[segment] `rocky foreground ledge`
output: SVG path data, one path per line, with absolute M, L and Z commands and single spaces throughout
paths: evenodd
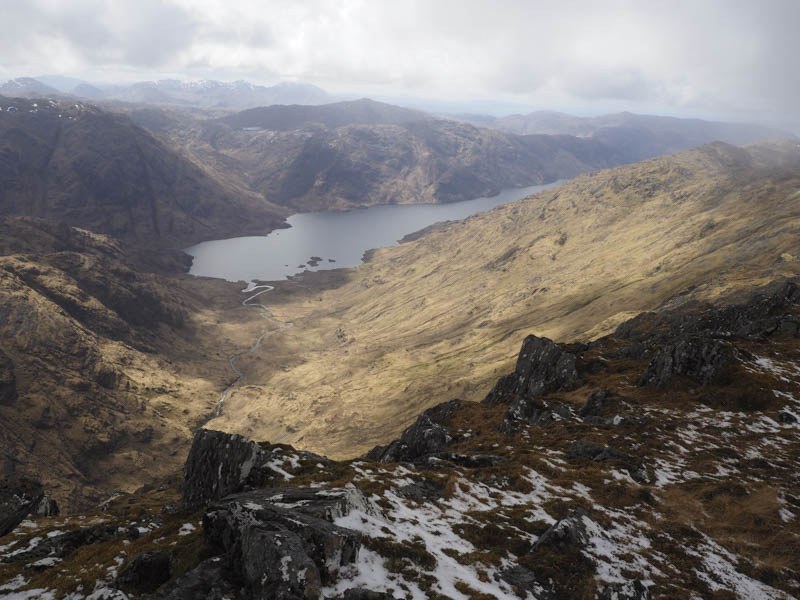
M 796 598 L 800 593 L 800 292 L 796 281 L 766 287 L 744 303 L 719 305 L 687 304 L 673 310 L 644 314 L 620 326 L 614 334 L 590 344 L 563 345 L 531 335 L 525 340 L 514 372 L 500 379 L 482 404 L 448 401 L 423 413 L 398 439 L 356 460 L 338 462 L 286 446 L 255 442 L 239 436 L 203 429 L 196 434 L 183 474 L 130 495 L 116 496 L 89 514 L 67 516 L 24 516 L 0 542 L 0 598 L 317 599 L 450 598 L 497 599 Z

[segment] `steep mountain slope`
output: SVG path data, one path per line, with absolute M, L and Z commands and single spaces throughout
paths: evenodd
M 142 251 L 108 237 L 35 218 L 0 218 L 0 475 L 27 475 L 39 479 L 64 509 L 72 509 L 99 501 L 116 490 L 133 490 L 147 480 L 176 470 L 189 443 L 192 429 L 211 415 L 216 403 L 215 391 L 229 378 L 224 358 L 234 350 L 217 319 L 213 339 L 204 330 L 206 310 L 226 290 L 180 278 L 188 257 L 180 253 Z
M 338 462 L 281 444 L 260 443 L 212 430 L 197 433 L 182 474 L 117 498 L 78 518 L 36 518 L 20 523 L 34 502 L 16 512 L 11 534 L 0 540 L 0 576 L 15 598 L 150 598 L 177 600 L 201 598 L 340 600 L 478 600 L 523 598 L 537 600 L 764 599 L 788 600 L 800 593 L 800 481 L 796 475 L 800 444 L 800 310 L 800 287 L 797 281 L 778 281 L 759 291 L 719 303 L 685 303 L 679 309 L 641 315 L 594 344 L 563 345 L 533 335 L 526 337 L 512 373 L 502 377 L 482 404 L 450 400 L 423 413 L 399 438 L 355 460 Z
M 160 245 L 175 245 L 229 235 L 269 231 L 282 223 L 281 210 L 249 191 L 218 181 L 123 116 L 105 112 L 92 106 L 47 100 L 0 99 L 0 215 L 26 215 L 59 220 L 98 232 Z
M 250 360 L 239 365 L 248 374 L 229 396 L 221 418 L 211 422 L 211 427 L 287 443 L 338 457 L 351 456 L 394 435 L 423 409 L 446 397 L 481 400 L 498 374 L 508 370 L 523 336 L 531 332 L 558 340 L 589 339 L 611 331 L 620 321 L 672 299 L 715 296 L 728 289 L 746 289 L 766 279 L 800 273 L 797 227 L 800 223 L 800 148 L 790 143 L 742 148 L 719 144 L 579 177 L 562 186 L 461 222 L 446 224 L 409 243 L 376 251 L 369 262 L 352 271 L 305 276 L 302 281 L 286 282 L 261 300 L 274 308 L 278 319 L 294 322 L 296 326 L 266 340 Z
M 539 111 L 525 115 L 513 115 L 490 121 L 482 121 L 481 125 L 495 128 L 501 131 L 518 135 L 537 134 L 559 134 L 593 138 L 619 150 L 628 162 L 637 161 L 694 147 L 714 141 L 740 145 L 775 138 L 791 137 L 789 133 L 762 126 L 743 123 L 731 123 L 648 115 L 639 115 L 626 112 L 586 118 L 550 111 Z
M 384 203 L 448 202 L 495 194 L 504 188 L 548 182 L 623 162 L 620 153 L 602 143 L 565 136 L 512 136 L 462 123 L 432 119 L 420 112 L 365 100 L 320 106 L 278 106 L 256 109 L 215 120 L 198 121 L 194 128 L 178 125 L 161 134 L 192 154 L 195 160 L 219 176 L 237 174 L 240 181 L 273 202 L 298 210 L 345 209 Z

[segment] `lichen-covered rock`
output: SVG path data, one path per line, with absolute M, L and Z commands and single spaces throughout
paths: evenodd
M 518 357 L 514 373 L 503 377 L 484 400 L 485 404 L 511 403 L 519 396 L 533 399 L 550 392 L 577 388 L 581 384 L 576 367 L 576 356 L 548 338 L 529 335 L 525 339 Z
M 197 509 L 223 497 L 242 490 L 252 470 L 264 461 L 263 451 L 257 443 L 241 436 L 212 430 L 200 429 L 196 434 L 184 467 L 183 503 L 188 510 Z
M 462 401 L 456 399 L 438 405 L 422 413 L 415 423 L 406 429 L 399 439 L 395 440 L 386 446 L 377 446 L 366 455 L 368 459 L 385 463 L 400 462 L 412 462 L 421 458 L 441 452 L 448 446 L 457 441 L 456 437 L 445 424 L 448 418 L 462 405 Z
M 39 482 L 29 478 L 21 477 L 19 478 L 6 478 L 0 481 L 0 537 L 6 535 L 19 525 L 37 506 L 44 496 L 44 489 Z
M 115 580 L 113 586 L 126 592 L 139 593 L 153 593 L 171 577 L 171 564 L 172 558 L 169 552 L 163 550 L 147 551 L 136 556 L 124 566 Z
M 583 509 L 577 509 L 568 516 L 560 520 L 545 531 L 535 543 L 533 549 L 534 551 L 542 547 L 547 546 L 559 551 L 563 551 L 567 546 L 584 547 L 588 542 L 590 538 L 587 527 L 588 515 Z
M 639 381 L 639 385 L 647 385 L 664 386 L 675 376 L 683 376 L 705 385 L 715 383 L 724 383 L 726 367 L 733 361 L 734 354 L 730 343 L 720 340 L 688 338 L 665 346 L 659 351 L 650 363 Z

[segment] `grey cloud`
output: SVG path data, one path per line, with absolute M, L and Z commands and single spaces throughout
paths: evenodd
M 392 88 L 395 92 L 437 95 L 449 98 L 494 96 L 538 106 L 545 102 L 592 106 L 605 100 L 627 102 L 645 109 L 656 106 L 730 114 L 762 115 L 800 120 L 800 71 L 795 64 L 800 53 L 800 3 L 795 0 L 669 0 L 536 0 L 408 0 L 404 2 L 297 0 L 141 0 L 135 2 L 34 0 L 6 3 L 4 36 L 0 41 L 1 64 L 15 74 L 45 72 L 60 68 L 74 72 L 141 72 L 143 80 L 165 72 L 202 77 L 206 72 L 308 79 L 327 87 L 358 89 Z

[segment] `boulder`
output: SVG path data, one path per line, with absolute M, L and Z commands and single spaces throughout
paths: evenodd
M 545 546 L 550 547 L 557 551 L 562 552 L 568 547 L 575 547 L 582 548 L 588 543 L 590 538 L 587 523 L 594 523 L 589 518 L 585 510 L 579 508 L 547 529 L 536 542 L 533 547 L 533 551 Z
M 576 369 L 576 355 L 549 339 L 530 335 L 524 340 L 513 374 L 501 378 L 483 402 L 487 404 L 510 403 L 518 396 L 537 398 L 547 393 L 562 390 L 574 389 L 580 386 L 581 382 Z
M 445 423 L 453 413 L 461 407 L 463 401 L 455 399 L 438 405 L 423 412 L 414 424 L 407 428 L 399 439 L 395 440 L 386 446 L 377 446 L 367 454 L 366 458 L 384 463 L 401 462 L 412 462 L 424 457 L 442 452 L 448 446 L 457 441 Z
M 726 368 L 733 360 L 734 355 L 732 346 L 727 342 L 721 340 L 697 338 L 686 338 L 675 343 L 664 346 L 654 357 L 640 379 L 639 385 L 647 385 L 664 386 L 675 376 L 683 376 L 704 385 L 715 383 L 725 383 Z
M 622 583 L 611 583 L 607 585 L 599 595 L 599 600 L 651 600 L 651 595 L 648 588 L 639 579 Z
M 44 489 L 38 481 L 24 477 L 9 477 L 0 481 L 0 537 L 7 535 L 21 523 L 38 505 L 44 496 Z
M 536 600 L 551 600 L 557 597 L 555 593 L 552 589 L 545 589 L 537 580 L 534 571 L 522 565 L 515 565 L 511 567 L 503 570 L 499 574 L 499 578 L 509 584 L 516 590 L 530 593 Z
M 153 593 L 164 583 L 169 580 L 171 573 L 171 553 L 161 550 L 140 553 L 124 566 L 114 581 L 114 587 L 129 593 Z

